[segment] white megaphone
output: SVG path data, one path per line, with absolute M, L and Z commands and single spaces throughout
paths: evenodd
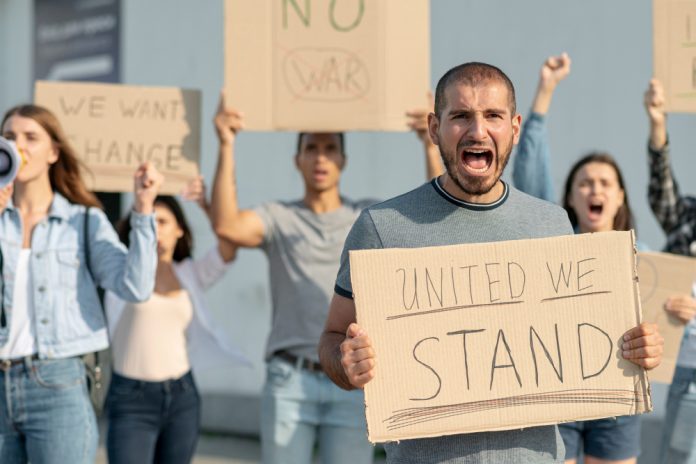
M 13 142 L 1 137 L 0 138 L 0 189 L 13 182 L 24 161 L 23 157 Z

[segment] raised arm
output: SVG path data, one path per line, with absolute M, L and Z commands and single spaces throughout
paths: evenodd
M 264 228 L 262 220 L 256 212 L 249 210 L 240 210 L 238 206 L 235 172 L 234 145 L 237 133 L 243 126 L 242 114 L 226 106 L 224 92 L 221 96 L 219 106 L 214 121 L 219 144 L 218 161 L 214 179 L 210 211 L 214 229 L 218 237 L 240 247 L 256 247 L 262 244 L 264 237 Z
M 154 201 L 164 178 L 151 163 L 146 162 L 137 169 L 134 178 L 134 209 L 130 217 L 131 227 L 128 250 L 119 240 L 116 233 L 103 212 L 96 208 L 90 210 L 88 224 L 89 237 L 84 238 L 90 242 L 90 267 L 94 280 L 105 289 L 113 292 L 122 299 L 128 301 L 142 301 L 148 298 L 153 290 L 157 262 L 156 247 L 157 242 L 154 218 Z
M 330 308 L 329 313 L 319 345 L 319 357 L 324 371 L 333 382 L 340 387 L 347 390 L 361 388 L 374 377 L 375 369 L 375 354 L 370 340 L 367 334 L 355 321 L 355 305 L 352 299 L 334 293 Z
M 212 226 L 213 219 L 210 205 L 207 200 L 206 187 L 203 177 L 199 175 L 195 178 L 189 181 L 181 191 L 181 195 L 185 200 L 195 202 L 207 216 Z M 218 235 L 218 252 L 224 263 L 228 263 L 234 260 L 236 256 L 237 246 L 233 243 L 225 238 Z
M 664 231 L 668 233 L 679 223 L 680 205 L 679 190 L 671 169 L 667 139 L 665 105 L 663 88 L 659 80 L 652 79 L 644 95 L 644 104 L 650 123 L 650 136 L 648 145 L 650 178 L 648 193 L 649 203 L 654 214 Z
M 406 113 L 408 120 L 407 124 L 414 132 L 423 145 L 426 163 L 426 181 L 444 174 L 444 170 L 438 148 L 432 141 L 429 135 L 427 118 L 429 113 L 434 112 L 434 103 L 432 93 L 428 91 L 428 107 L 415 109 L 411 110 Z
M 559 82 L 566 78 L 570 72 L 571 59 L 567 54 L 563 53 L 562 55 L 548 58 L 541 67 L 539 80 L 530 115 L 524 124 L 513 166 L 513 185 L 522 191 L 536 197 L 549 201 L 554 201 L 555 197 L 550 167 L 550 153 L 545 118 L 550 106 L 554 91 Z

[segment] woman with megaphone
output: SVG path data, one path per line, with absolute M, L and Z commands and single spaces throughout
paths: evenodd
M 80 163 L 55 116 L 43 107 L 24 105 L 10 109 L 2 119 L 0 135 L 10 141 L 23 160 L 12 185 L 0 194 L 0 234 L 0 417 L 0 461 L 4 464 L 27 463 L 93 463 L 96 455 L 98 431 L 85 380 L 85 368 L 80 356 L 107 348 L 108 336 L 97 289 L 97 284 L 130 302 L 148 299 L 153 289 L 157 256 L 154 201 L 162 181 L 162 175 L 148 162 L 140 166 L 134 174 L 134 201 L 129 249 L 122 245 L 94 195 L 87 189 L 80 175 Z

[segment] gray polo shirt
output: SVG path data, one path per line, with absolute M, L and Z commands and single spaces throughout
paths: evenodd
M 343 296 L 352 297 L 348 251 L 358 249 L 405 248 L 536 238 L 574 234 L 566 212 L 554 204 L 534 198 L 506 185 L 504 193 L 498 201 L 485 205 L 462 202 L 446 193 L 435 180 L 403 195 L 370 207 L 363 211 L 347 237 L 336 282 L 335 291 Z M 564 462 L 564 446 L 556 426 L 542 426 L 519 430 L 464 434 L 386 443 L 388 463 L 539 463 Z

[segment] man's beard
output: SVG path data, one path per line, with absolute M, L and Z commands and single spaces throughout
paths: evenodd
M 445 156 L 441 148 L 439 151 L 449 177 L 462 191 L 469 195 L 479 196 L 489 193 L 495 186 L 502 175 L 509 160 L 513 145 L 511 138 L 507 152 L 491 162 L 495 163 L 496 169 L 492 182 L 488 185 L 489 178 L 471 177 L 467 179 L 468 183 L 466 186 L 460 179 L 456 167 L 458 160 L 459 147 L 457 147 L 457 152 L 451 157 Z

